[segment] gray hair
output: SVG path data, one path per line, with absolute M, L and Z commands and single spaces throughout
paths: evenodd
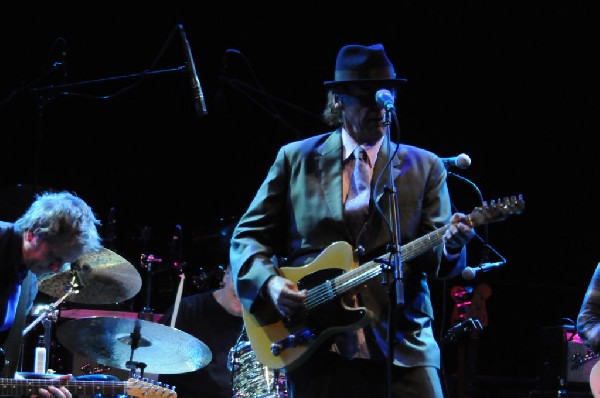
M 332 90 L 327 91 L 327 98 L 325 107 L 322 113 L 322 117 L 324 122 L 328 125 L 334 128 L 340 127 L 343 123 L 343 114 L 342 109 L 339 104 L 336 98 L 337 94 Z
M 29 230 L 48 243 L 60 245 L 74 254 L 79 254 L 97 251 L 103 247 L 97 228 L 101 224 L 88 204 L 76 195 L 66 191 L 59 192 L 45 192 L 37 195 L 34 201 L 29 208 L 15 223 L 15 231 L 20 234 Z

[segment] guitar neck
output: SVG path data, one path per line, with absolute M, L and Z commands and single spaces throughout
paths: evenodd
M 322 304 L 340 296 L 363 284 L 369 280 L 379 275 L 383 272 L 382 264 L 388 262 L 391 254 L 388 254 L 354 268 L 328 281 L 308 290 L 304 305 L 309 310 L 313 309 Z M 481 206 L 474 209 L 472 213 L 466 216 L 471 227 L 475 227 L 489 223 L 505 219 L 508 215 L 521 213 L 524 209 L 525 204 L 521 195 L 517 196 L 506 197 L 497 201 L 493 200 L 491 203 L 483 202 Z M 419 238 L 401 246 L 402 259 L 408 261 L 442 243 L 443 235 L 453 224 L 449 223 Z
M 66 387 L 73 394 L 94 395 L 100 392 L 112 395 L 126 394 L 127 390 L 127 382 L 93 381 L 73 381 L 58 379 L 16 379 L 0 378 L 0 395 L 4 396 L 19 395 L 35 395 L 39 394 L 39 388 L 48 388 L 49 385 Z
M 382 263 L 388 262 L 391 252 L 381 256 L 376 259 L 363 264 L 359 267 L 355 268 L 336 277 L 324 284 L 319 285 L 309 290 L 305 302 L 306 309 L 313 309 L 323 303 L 323 296 L 338 297 L 365 283 L 371 279 L 380 275 L 383 271 Z M 401 246 L 402 259 L 408 261 L 442 243 L 444 233 L 452 224 L 448 224 L 417 239 Z

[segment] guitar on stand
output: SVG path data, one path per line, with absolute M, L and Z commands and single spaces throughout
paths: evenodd
M 458 341 L 457 398 L 473 398 L 477 396 L 475 389 L 475 381 L 477 374 L 477 360 L 480 335 L 484 327 L 488 325 L 488 319 L 484 302 L 491 296 L 491 287 L 485 283 L 481 283 L 476 286 L 453 286 L 450 293 L 455 303 L 452 318 L 453 327 L 449 331 L 444 340 Z

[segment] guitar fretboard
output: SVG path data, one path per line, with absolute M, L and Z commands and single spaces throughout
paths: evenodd
M 304 302 L 307 309 L 311 310 L 342 295 L 363 284 L 382 273 L 383 271 L 382 263 L 388 262 L 392 255 L 388 253 L 347 272 L 337 277 L 320 284 L 308 290 L 307 297 Z M 448 224 L 417 239 L 402 246 L 401 251 L 403 259 L 407 261 L 442 243 L 444 234 L 452 224 Z

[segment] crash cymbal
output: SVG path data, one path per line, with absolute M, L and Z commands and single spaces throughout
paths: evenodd
M 190 334 L 169 326 L 139 319 L 104 317 L 90 317 L 71 320 L 59 326 L 57 330 L 58 340 L 69 350 L 82 356 L 91 358 L 100 364 L 130 371 L 129 361 L 145 364 L 144 372 L 163 374 L 175 374 L 195 371 L 207 365 L 212 359 L 212 354 L 208 346 Z M 136 340 L 138 341 L 136 349 L 131 352 Z
M 76 269 L 78 293 L 73 293 L 67 297 L 65 301 L 88 304 L 112 304 L 130 299 L 140 291 L 142 284 L 141 276 L 134 266 L 121 256 L 106 248 L 103 248 L 96 252 L 84 254 L 66 271 L 50 275 L 38 281 L 38 287 L 40 291 L 53 297 L 61 298 L 68 291 L 73 275 L 72 269 Z

